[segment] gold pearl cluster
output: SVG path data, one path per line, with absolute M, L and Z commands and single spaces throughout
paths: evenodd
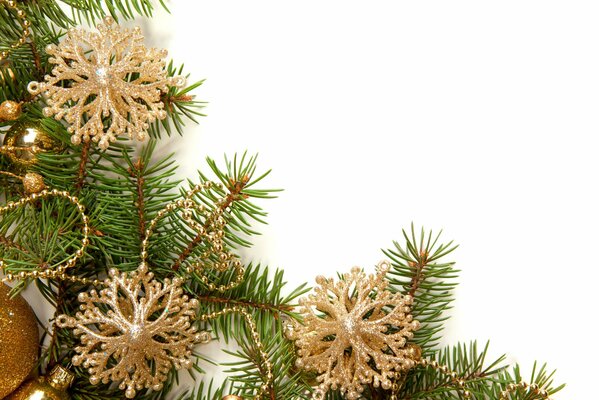
M 89 218 L 85 212 L 85 207 L 80 202 L 78 198 L 69 194 L 69 192 L 55 189 L 51 190 L 43 190 L 38 193 L 34 193 L 28 196 L 22 198 L 17 201 L 11 202 L 0 208 L 0 216 L 15 209 L 42 199 L 53 197 L 65 199 L 75 206 L 83 223 L 81 246 L 63 263 L 52 269 L 38 270 L 29 272 L 23 271 L 16 273 L 8 272 L 0 281 L 2 283 L 16 280 L 35 279 L 58 279 L 89 284 L 98 281 L 70 276 L 66 274 L 67 269 L 74 267 L 79 259 L 83 257 L 85 250 L 89 243 Z M 0 259 L 0 271 L 4 272 L 9 267 L 4 260 Z
M 518 391 L 519 390 L 528 390 L 529 394 L 533 394 L 539 396 L 545 400 L 550 400 L 547 390 L 541 388 L 536 384 L 529 384 L 526 382 L 521 382 L 517 383 L 511 383 L 506 386 L 506 390 L 501 391 L 500 395 L 499 400 L 507 400 L 510 394 Z
M 29 29 L 31 24 L 31 23 L 27 18 L 25 11 L 18 7 L 16 0 L 0 0 L 0 3 L 4 4 L 9 10 L 14 10 L 22 29 L 21 37 L 14 43 L 10 45 L 10 49 L 13 50 L 25 44 L 27 40 L 31 33 Z M 0 61 L 1 61 L 9 57 L 9 51 L 3 49 L 0 53 Z
M 255 321 L 251 314 L 245 309 L 238 306 L 232 306 L 234 307 L 225 308 L 219 311 L 206 314 L 200 316 L 199 319 L 204 322 L 215 319 L 221 316 L 229 314 L 239 314 L 243 316 L 251 333 L 251 338 L 254 343 L 262 361 L 262 366 L 259 366 L 259 368 L 266 379 L 260 387 L 260 389 L 254 398 L 256 400 L 260 400 L 266 393 L 272 385 L 274 379 L 272 363 L 270 362 L 269 357 L 260 338 Z
M 141 260 L 145 263 L 148 256 L 149 240 L 156 226 L 157 222 L 168 214 L 176 210 L 182 210 L 182 218 L 198 235 L 204 241 L 210 245 L 200 256 L 200 261 L 195 262 L 186 267 L 186 272 L 190 274 L 196 273 L 196 277 L 202 281 L 211 291 L 225 292 L 236 287 L 242 282 L 244 275 L 244 269 L 241 262 L 231 253 L 227 251 L 224 241 L 226 220 L 222 217 L 224 200 L 218 203 L 214 210 L 210 210 L 205 206 L 196 202 L 192 199 L 195 194 L 216 187 L 221 190 L 225 190 L 223 186 L 209 181 L 195 186 L 187 193 L 186 197 L 169 204 L 163 209 L 158 212 L 156 217 L 150 222 L 145 232 L 145 236 L 142 242 Z M 217 285 L 209 280 L 202 272 L 208 268 L 204 260 L 216 258 L 215 269 L 220 272 L 224 272 L 232 266 L 235 271 L 235 279 L 225 285 Z M 192 217 L 194 211 L 205 219 L 203 224 Z

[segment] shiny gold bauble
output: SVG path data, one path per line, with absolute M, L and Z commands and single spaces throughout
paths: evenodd
M 408 357 L 413 360 L 417 362 L 421 360 L 422 356 L 422 349 L 418 345 L 411 343 L 406 346 L 406 347 L 408 351 Z
M 47 377 L 40 377 L 29 380 L 19 387 L 19 389 L 3 400 L 67 400 L 71 398 L 66 391 L 70 386 L 75 376 L 61 366 L 56 366 Z
M 223 397 L 222 400 L 243 400 L 243 398 L 239 396 L 230 394 Z
M 29 172 L 24 175 L 23 180 L 23 185 L 26 193 L 29 194 L 39 193 L 46 188 L 42 176 L 36 173 Z
M 22 168 L 26 168 L 38 162 L 35 152 L 31 150 L 34 146 L 38 148 L 38 151 L 60 151 L 61 147 L 61 143 L 49 135 L 39 123 L 25 122 L 17 122 L 7 131 L 4 140 L 4 146 L 12 147 L 13 150 L 8 151 L 8 156 L 15 165 Z
M 0 105 L 0 121 L 14 121 L 18 119 L 21 115 L 21 104 L 18 102 L 10 100 L 4 100 Z
M 0 400 L 19 387 L 35 366 L 37 361 L 39 333 L 35 316 L 29 304 L 20 296 L 9 298 L 10 287 L 0 283 Z

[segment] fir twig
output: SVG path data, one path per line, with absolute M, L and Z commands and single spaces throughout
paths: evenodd
M 136 186 L 136 198 L 135 205 L 138 211 L 138 220 L 140 241 L 143 241 L 145 239 L 146 231 L 146 219 L 145 212 L 144 191 L 145 179 L 143 176 L 144 163 L 140 157 L 137 162 L 129 169 L 131 178 L 135 180 Z
M 77 191 L 81 190 L 85 184 L 85 180 L 87 175 L 87 165 L 91 143 L 91 140 L 87 140 L 82 143 L 81 150 L 80 160 L 79 165 L 75 187 Z
M 242 192 L 249 181 L 249 176 L 244 176 L 240 181 L 232 181 L 228 187 L 229 192 L 224 200 L 216 206 L 223 212 L 229 208 L 233 203 L 243 197 Z M 193 251 L 201 242 L 204 236 L 198 233 L 187 246 L 172 265 L 171 269 L 174 271 L 178 271 L 182 264 L 189 258 Z M 206 221 L 206 226 L 210 225 L 210 221 Z

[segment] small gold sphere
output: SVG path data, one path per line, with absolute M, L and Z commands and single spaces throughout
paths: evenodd
M 243 400 L 243 398 L 239 396 L 230 394 L 223 397 L 222 400 Z
M 27 173 L 23 179 L 23 185 L 26 193 L 29 194 L 39 193 L 46 188 L 42 176 L 36 173 Z
M 4 140 L 4 146 L 14 147 L 13 151 L 8 152 L 9 159 L 19 168 L 25 169 L 37 162 L 37 156 L 33 150 L 34 146 L 39 151 L 52 151 L 57 152 L 62 149 L 61 144 L 47 133 L 42 126 L 38 123 L 19 121 L 12 125 L 6 133 Z
M 26 381 L 20 388 L 4 400 L 67 400 L 71 398 L 66 391 L 69 387 L 74 379 L 74 375 L 60 366 L 56 366 L 52 371 L 48 377 L 40 377 Z
M 35 366 L 37 361 L 39 333 L 35 316 L 29 304 L 20 296 L 9 298 L 10 287 L 0 283 L 0 399 L 2 399 L 19 387 Z
M 18 119 L 21 115 L 21 104 L 18 102 L 10 100 L 4 100 L 0 105 L 0 120 L 9 121 L 14 121 Z
M 406 346 L 409 352 L 409 358 L 415 361 L 420 361 L 422 356 L 422 350 L 418 345 L 411 343 Z

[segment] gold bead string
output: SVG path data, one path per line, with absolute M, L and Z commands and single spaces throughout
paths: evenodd
M 520 382 L 518 383 L 511 383 L 506 386 L 506 390 L 501 391 L 499 398 L 499 400 L 505 400 L 509 399 L 509 395 L 519 390 L 528 390 L 532 394 L 539 396 L 545 400 L 550 400 L 547 390 L 541 388 L 536 384 L 529 384 L 526 382 Z
M 13 50 L 25 44 L 27 40 L 31 33 L 29 29 L 31 24 L 27 17 L 25 11 L 21 8 L 17 6 L 17 2 L 14 0 L 0 0 L 0 3 L 4 4 L 7 9 L 15 11 L 17 17 L 22 28 L 22 33 L 20 38 L 14 43 L 10 45 L 10 49 Z M 10 51 L 8 50 L 2 50 L 0 53 L 0 61 L 8 58 Z
M 423 367 L 430 367 L 449 377 L 451 381 L 456 387 L 458 390 L 462 391 L 463 397 L 467 399 L 471 398 L 471 392 L 465 388 L 466 382 L 463 377 L 460 377 L 457 372 L 450 370 L 448 366 L 444 365 L 440 365 L 437 361 L 424 359 L 420 362 Z M 517 383 L 511 383 L 507 385 L 505 390 L 501 391 L 498 400 L 508 400 L 510 394 L 520 390 L 529 390 L 529 393 L 539 396 L 544 400 L 551 400 L 548 396 L 547 390 L 541 388 L 536 384 L 529 384 L 525 382 L 521 382 Z M 392 395 L 390 400 L 397 400 L 397 395 Z
M 1 145 L 0 148 L 0 153 L 7 154 L 12 154 L 16 152 L 17 151 L 23 152 L 24 151 L 28 151 L 34 153 L 38 153 L 42 152 L 42 149 L 38 146 L 35 145 L 31 146 L 22 147 L 18 146 L 5 145 Z
M 22 183 L 26 194 L 38 193 L 45 189 L 46 189 L 42 176 L 36 173 L 30 172 L 26 173 L 24 177 L 7 171 L 0 170 L 0 175 L 7 176 L 19 181 Z
M 182 218 L 189 226 L 210 244 L 210 248 L 199 257 L 208 258 L 214 254 L 219 259 L 215 269 L 220 272 L 224 272 L 232 266 L 236 277 L 228 284 L 216 285 L 202 272 L 209 268 L 201 261 L 194 262 L 185 268 L 189 274 L 197 273 L 197 278 L 203 282 L 211 291 L 226 292 L 240 285 L 243 279 L 245 271 L 240 261 L 231 253 L 225 250 L 226 247 L 224 243 L 226 221 L 222 216 L 223 209 L 218 206 L 212 211 L 192 200 L 193 195 L 216 186 L 222 189 L 222 185 L 206 182 L 195 186 L 188 192 L 186 197 L 169 204 L 163 209 L 159 211 L 157 215 L 148 225 L 142 242 L 141 257 L 142 263 L 147 263 L 149 239 L 153 233 L 158 221 L 170 213 L 178 209 L 182 210 Z M 205 217 L 206 224 L 202 224 L 193 218 L 193 210 Z
M 199 319 L 204 322 L 215 319 L 221 316 L 229 314 L 239 314 L 244 317 L 251 332 L 252 339 L 258 351 L 264 367 L 266 371 L 266 379 L 261 386 L 259 392 L 253 399 L 257 400 L 261 399 L 272 386 L 274 380 L 273 367 L 268 355 L 264 349 L 264 346 L 260 338 L 255 321 L 251 314 L 243 308 L 238 306 L 235 306 L 218 311 L 206 314 L 200 316 Z
M 452 371 L 448 366 L 439 364 L 438 362 L 434 360 L 423 359 L 419 362 L 423 366 L 432 368 L 449 377 L 452 384 L 456 386 L 456 389 L 461 391 L 464 398 L 468 399 L 471 398 L 471 392 L 465 388 L 466 383 L 465 379 L 459 375 L 456 371 Z
M 0 170 L 0 175 L 4 175 L 15 179 L 17 180 L 21 180 L 22 182 L 23 177 L 10 172 Z
M 67 269 L 74 267 L 78 260 L 83 257 L 85 250 L 89 243 L 89 219 L 85 212 L 85 208 L 76 196 L 72 196 L 66 191 L 54 190 L 44 190 L 22 198 L 17 201 L 7 203 L 5 206 L 0 207 L 0 216 L 5 213 L 25 205 L 30 204 L 38 200 L 53 197 L 67 199 L 71 204 L 75 205 L 78 212 L 83 223 L 83 236 L 80 248 L 75 251 L 65 262 L 52 269 L 31 271 L 32 272 L 21 271 L 15 275 L 13 272 L 6 273 L 5 269 L 9 267 L 4 260 L 0 259 L 0 269 L 5 275 L 0 281 L 2 283 L 18 280 L 24 280 L 30 278 L 36 279 L 40 278 L 45 279 L 49 278 L 54 279 L 66 280 L 74 282 L 90 283 L 94 281 L 86 278 L 78 278 L 70 276 L 66 274 Z

